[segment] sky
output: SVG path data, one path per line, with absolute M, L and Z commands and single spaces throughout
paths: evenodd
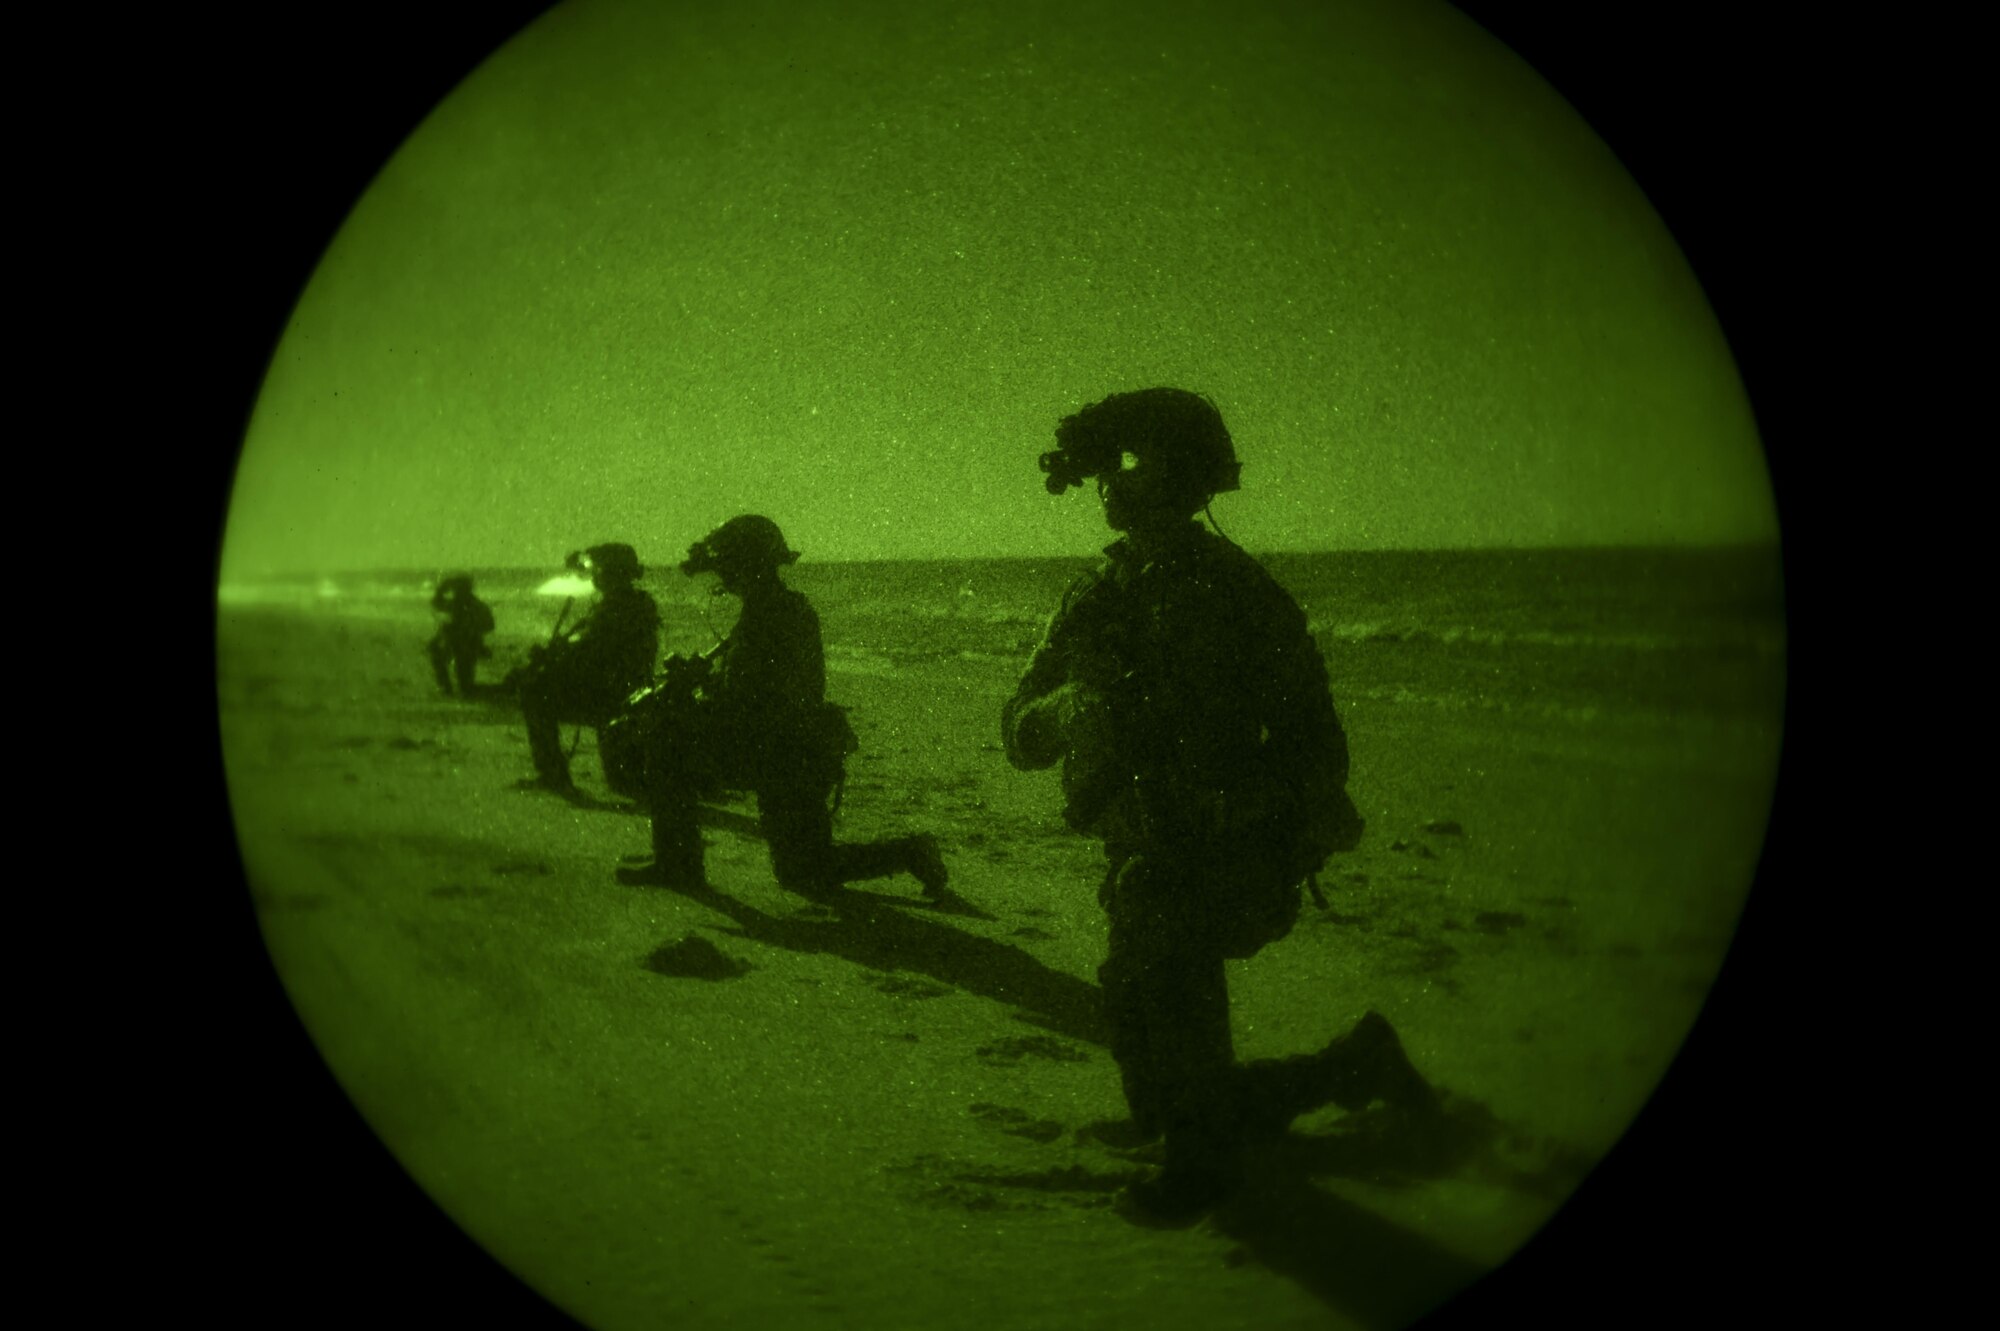
M 621 539 L 659 563 L 735 512 L 766 512 L 815 559 L 1086 554 L 1109 539 L 1090 491 L 1048 496 L 1035 465 L 1059 418 L 1114 391 L 1166 384 L 1202 391 L 1220 406 L 1243 464 L 1242 487 L 1213 505 L 1223 529 L 1251 550 L 1726 543 L 1776 539 L 1774 506 L 1748 402 L 1715 319 L 1679 249 L 1613 154 L 1533 70 L 1453 9 L 1423 0 L 1021 0 L 678 3 L 674 0 L 566 0 L 474 72 L 413 134 L 364 195 L 314 274 L 277 349 L 244 443 L 224 544 L 223 577 L 342 569 L 556 564 L 572 548 Z

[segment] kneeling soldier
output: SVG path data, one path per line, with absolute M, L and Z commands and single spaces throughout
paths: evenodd
M 703 845 L 697 824 L 698 799 L 728 789 L 754 791 L 778 883 L 806 895 L 828 891 L 843 883 L 910 872 L 931 896 L 942 894 L 948 877 L 934 836 L 914 835 L 857 844 L 834 842 L 831 800 L 855 741 L 841 708 L 826 702 L 823 644 L 818 616 L 804 596 L 781 581 L 780 569 L 798 559 L 770 518 L 746 514 L 730 520 L 690 548 L 683 574 L 716 573 L 723 592 L 740 597 L 743 611 L 728 638 L 703 659 L 670 659 L 664 680 L 635 698 L 625 717 L 611 728 L 611 767 L 652 815 L 652 863 L 617 870 L 620 882 L 687 888 L 703 886 Z
M 618 712 L 626 699 L 651 676 L 658 649 L 659 615 L 654 599 L 636 586 L 644 572 L 631 545 L 609 542 L 569 556 L 567 567 L 589 575 L 600 597 L 585 617 L 566 633 L 558 632 L 547 645 L 533 650 L 529 662 L 510 677 L 517 689 L 536 775 L 519 783 L 524 788 L 546 789 L 571 797 L 577 793 L 558 734 L 561 723 L 587 725 L 602 730 Z

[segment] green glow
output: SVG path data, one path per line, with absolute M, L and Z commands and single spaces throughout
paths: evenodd
M 1084 502 L 1054 509 L 1016 479 L 1058 415 L 1113 388 L 1172 382 L 1206 390 L 1222 405 L 1246 459 L 1245 488 L 1217 513 L 1252 548 L 1689 543 L 1770 539 L 1774 520 L 1753 426 L 1723 340 L 1681 255 L 1613 156 L 1531 70 L 1443 6 L 1069 2 L 953 6 L 948 16 L 882 0 L 826 6 L 754 0 L 720 7 L 594 2 L 559 8 L 483 67 L 412 137 L 355 211 L 303 299 L 254 417 L 227 552 L 230 572 L 504 562 L 567 545 L 574 513 L 592 512 L 651 548 L 738 511 L 772 511 L 815 558 L 1070 552 L 1096 521 Z
M 271 953 L 316 1042 L 370 1122 L 432 1196 L 510 1268 L 592 1323 L 954 1325 L 979 1305 L 989 1325 L 1398 1325 L 1517 1250 L 1644 1105 L 1708 991 L 1754 868 L 1775 770 L 1784 676 L 1775 514 L 1753 421 L 1719 328 L 1677 247 L 1611 153 L 1531 70 L 1439 3 L 972 0 L 968 3 L 575 0 L 542 19 L 453 93 L 385 169 L 328 252 L 279 349 L 246 440 L 223 557 L 223 736 L 241 842 Z M 1370 1006 L 1391 1014 L 1419 1067 L 1506 1128 L 1458 1171 L 1381 1183 L 1361 1169 L 1299 1184 L 1303 1210 L 1158 1242 L 1098 1206 L 1121 1164 L 1074 1131 L 1122 1110 L 1088 1007 L 1103 942 L 1090 845 L 1061 835 L 1051 786 L 1007 771 L 994 750 L 997 710 L 1025 653 L 1012 608 L 1050 609 L 1065 566 L 1109 539 L 1089 491 L 1051 499 L 1034 467 L 1059 417 L 1114 390 L 1157 384 L 1201 389 L 1222 407 L 1245 469 L 1214 515 L 1298 594 L 1328 655 L 1371 839 L 1328 880 L 1333 911 L 1230 975 L 1242 1058 L 1307 1051 Z M 645 839 L 638 819 L 522 797 L 518 716 L 435 701 L 418 647 L 433 629 L 404 569 L 475 568 L 500 620 L 484 680 L 521 661 L 580 581 L 551 573 L 565 551 L 608 539 L 635 544 L 663 606 L 665 649 L 702 650 L 729 615 L 670 569 L 690 540 L 739 511 L 776 516 L 826 623 L 832 686 L 863 734 L 843 834 L 934 816 L 975 916 L 921 915 L 898 904 L 831 917 L 783 895 L 723 809 L 709 849 L 715 901 L 618 888 L 610 867 Z M 1318 1282 L 1276 1262 L 1339 1228 Z M 688 936 L 724 954 L 706 972 L 668 967 Z M 255 582 L 299 574 L 297 604 L 276 607 Z

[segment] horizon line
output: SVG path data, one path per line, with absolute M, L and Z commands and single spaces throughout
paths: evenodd
M 1354 556 L 1434 554 L 1510 554 L 1671 552 L 1680 553 L 1767 550 L 1782 554 L 1783 537 L 1708 542 L 1607 544 L 1377 546 L 1336 548 L 1269 547 L 1249 552 L 1255 557 L 1329 555 Z M 1102 556 L 1102 547 L 1088 551 L 1016 554 L 885 555 L 804 557 L 802 562 L 821 565 L 920 564 L 979 562 L 1028 562 L 1042 560 L 1094 560 Z M 466 562 L 328 567 L 312 569 L 266 569 L 245 576 L 260 578 L 322 577 L 383 572 L 420 572 L 429 570 L 562 568 L 559 560 L 547 564 Z M 648 565 L 641 555 L 646 577 L 677 570 L 672 562 Z M 218 562 L 217 583 L 222 581 Z

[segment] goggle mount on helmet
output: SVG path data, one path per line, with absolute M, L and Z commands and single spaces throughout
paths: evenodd
M 680 571 L 687 576 L 729 568 L 760 567 L 777 568 L 797 561 L 799 555 L 790 549 L 775 523 L 759 515 L 742 515 L 729 521 L 689 547 L 687 558 L 680 564 Z
M 1150 390 L 1116 396 L 1063 420 L 1056 429 L 1058 448 L 1041 454 L 1038 461 L 1049 493 L 1059 495 L 1093 477 L 1110 476 L 1123 469 L 1126 453 L 1153 467 L 1175 472 L 1191 486 L 1211 495 L 1239 489 L 1241 468 L 1220 418 L 1205 400 L 1177 390 Z M 1207 409 L 1199 414 L 1181 405 L 1189 399 Z M 1171 412 L 1179 419 L 1161 420 L 1162 412 Z

